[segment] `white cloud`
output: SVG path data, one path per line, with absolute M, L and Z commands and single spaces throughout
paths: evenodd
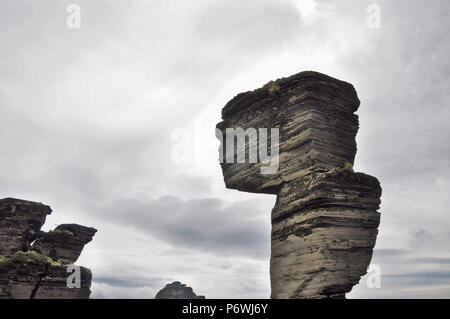
M 306 19 L 308 18 L 315 13 L 316 9 L 316 4 L 315 0 L 292 0 L 295 5 L 303 18 Z

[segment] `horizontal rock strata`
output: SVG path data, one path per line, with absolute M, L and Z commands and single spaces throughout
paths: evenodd
M 216 126 L 225 134 L 226 128 L 256 128 L 279 129 L 279 169 L 273 174 L 261 174 L 262 163 L 237 163 L 237 154 L 244 151 L 248 160 L 250 151 L 234 149 L 236 162 L 221 164 L 226 187 L 247 192 L 277 194 L 276 204 L 272 211 L 272 252 L 270 272 L 271 276 L 272 298 L 343 298 L 365 273 L 370 262 L 377 235 L 381 189 L 376 178 L 360 173 L 355 173 L 352 168 L 356 152 L 355 136 L 358 130 L 358 117 L 354 114 L 360 103 L 353 85 L 316 72 L 302 72 L 293 76 L 271 82 L 257 90 L 239 94 L 225 106 L 222 112 L 223 121 Z M 267 147 L 269 153 L 272 141 L 268 141 L 267 146 L 258 135 L 258 146 Z M 222 153 L 227 154 L 226 143 L 221 143 Z M 224 134 L 220 140 L 227 140 Z
M 91 241 L 96 232 L 96 229 L 74 224 L 64 224 L 56 227 L 55 230 L 45 233 L 36 240 L 31 249 L 51 258 L 56 261 L 68 263 L 74 263 L 79 257 L 85 245 Z
M 51 207 L 42 204 L 28 201 L 18 200 L 10 198 L 0 200 L 0 255 L 9 255 L 18 251 L 25 251 L 29 249 L 32 242 L 36 239 L 41 228 L 45 222 L 46 216 L 52 213 Z
M 29 201 L 7 198 L 0 201 L 0 255 L 0 299 L 87 299 L 90 295 L 90 289 L 92 276 L 90 270 L 84 267 L 80 267 L 80 288 L 68 288 L 67 279 L 72 272 L 68 272 L 68 266 L 73 264 L 78 258 L 85 245 L 91 241 L 97 230 L 74 224 L 59 225 L 55 230 L 44 232 L 40 230 L 45 221 L 46 216 L 52 212 L 49 206 Z

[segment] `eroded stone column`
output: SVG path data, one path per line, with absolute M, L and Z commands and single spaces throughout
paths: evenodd
M 248 163 L 250 152 L 246 150 L 247 163 L 237 163 L 238 148 L 227 149 L 225 141 L 221 146 L 225 159 L 230 150 L 235 153 L 235 162 L 221 164 L 226 187 L 247 192 L 277 194 L 276 204 L 272 211 L 272 250 L 270 274 L 271 278 L 272 298 L 343 298 L 365 273 L 370 262 L 377 235 L 381 189 L 376 178 L 352 171 L 356 150 L 355 136 L 358 130 L 358 118 L 355 114 L 360 102 L 352 85 L 317 72 L 302 72 L 291 77 L 273 81 L 258 90 L 239 94 L 226 105 L 222 112 L 223 121 L 217 125 L 220 140 L 226 141 L 226 128 L 242 128 L 246 132 L 251 132 L 250 128 L 258 129 L 263 128 L 279 130 L 279 168 L 274 174 L 261 174 L 261 168 L 265 163 Z M 259 135 L 258 147 L 266 144 Z M 268 150 L 274 141 L 267 141 Z

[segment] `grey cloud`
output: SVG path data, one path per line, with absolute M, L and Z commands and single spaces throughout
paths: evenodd
M 418 228 L 420 229 L 415 229 L 410 231 L 411 242 L 411 246 L 416 249 L 417 249 L 433 241 L 434 241 L 434 239 L 430 232 L 422 228 Z
M 374 255 L 373 253 L 374 258 L 378 258 L 379 257 L 383 258 L 384 257 L 388 257 L 392 256 L 395 257 L 404 256 L 408 254 L 409 252 L 408 250 L 402 249 L 397 249 L 388 248 L 384 249 L 374 249 Z
M 156 289 L 164 288 L 164 284 L 167 280 L 163 278 L 126 278 L 104 277 L 93 277 L 93 282 L 96 283 L 106 284 L 110 286 L 119 287 L 137 288 L 138 287 L 150 287 Z
M 243 50 L 253 51 L 279 48 L 279 46 L 292 37 L 298 35 L 298 31 L 302 24 L 301 18 L 294 6 L 292 2 L 286 1 L 282 2 L 269 0 L 251 0 L 247 1 L 216 1 L 205 6 L 200 12 L 196 18 L 197 24 L 195 28 L 196 33 L 200 41 L 208 45 L 217 45 L 233 54 L 240 53 L 247 53 Z
M 427 1 L 380 1 L 382 24 L 381 29 L 369 29 L 361 22 L 360 27 L 368 42 L 368 46 L 347 56 L 342 56 L 339 61 L 354 77 L 354 83 L 362 101 L 360 112 L 362 122 L 359 143 L 367 153 L 358 155 L 374 169 L 374 174 L 379 175 L 386 181 L 390 183 L 441 176 L 450 177 L 448 166 L 450 151 L 446 138 L 450 133 L 450 129 L 447 124 L 450 119 L 450 110 L 446 105 L 449 97 L 448 86 L 448 76 L 450 69 L 446 56 L 450 49 L 450 42 L 442 40 L 444 35 L 440 30 L 447 29 L 450 24 L 444 17 L 449 13 L 449 3 L 445 1 L 438 1 L 431 7 Z M 364 8 L 347 4 L 351 11 L 365 18 Z M 402 15 L 407 8 L 408 14 Z
M 414 260 L 419 263 L 437 264 L 450 264 L 450 258 L 418 258 Z
M 369 276 L 363 276 L 358 286 L 354 287 L 348 297 L 353 298 L 441 298 L 447 294 L 450 286 L 450 274 L 448 271 L 449 258 L 426 256 L 434 251 L 421 252 L 416 250 L 398 249 L 375 249 L 371 264 L 379 265 L 381 273 L 381 288 L 370 288 L 365 284 Z
M 204 194 L 202 195 L 208 194 L 212 191 L 211 186 L 211 179 L 207 177 L 194 176 L 190 175 L 179 175 L 177 181 L 178 187 L 189 193 L 194 194 L 198 196 L 200 194 Z
M 165 241 L 175 246 L 180 246 L 199 251 L 205 251 L 219 255 L 225 254 L 250 256 L 254 258 L 269 258 L 270 232 L 269 224 L 265 220 L 267 214 L 254 208 L 251 202 L 238 202 L 228 206 L 220 199 L 212 198 L 183 200 L 175 196 L 165 196 L 151 201 L 143 201 L 139 199 L 119 200 L 103 206 L 86 209 L 95 211 L 103 217 L 120 223 L 124 226 L 133 227 L 159 240 Z
M 416 273 L 412 273 L 394 274 L 389 274 L 385 275 L 385 277 L 400 278 L 410 278 L 416 280 L 420 280 L 420 282 L 423 282 L 423 280 L 434 280 L 432 279 L 441 280 L 450 279 L 450 272 L 420 272 Z

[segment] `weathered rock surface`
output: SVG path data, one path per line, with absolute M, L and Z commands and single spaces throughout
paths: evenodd
M 36 251 L 57 261 L 67 263 L 74 263 L 79 257 L 85 245 L 91 241 L 96 232 L 96 229 L 74 224 L 64 224 L 56 227 L 55 230 L 45 233 L 39 238 L 35 242 L 32 247 L 32 250 Z
M 25 251 L 29 249 L 31 244 L 36 238 L 41 228 L 45 222 L 46 216 L 50 214 L 52 211 L 50 207 L 42 204 L 28 201 L 18 200 L 10 198 L 0 200 L 0 255 L 9 255 L 19 251 Z
M 95 229 L 74 224 L 60 225 L 54 230 L 46 233 L 40 230 L 45 221 L 46 216 L 52 212 L 49 206 L 29 201 L 7 198 L 0 201 L 0 298 L 27 299 L 87 299 L 90 295 L 91 280 L 92 276 L 90 270 L 84 267 L 80 267 L 81 281 L 81 288 L 68 288 L 67 284 L 68 272 L 68 266 L 74 263 L 78 258 L 85 244 L 91 241 L 96 231 Z
M 279 128 L 279 169 L 273 174 L 262 174 L 260 169 L 264 163 L 237 163 L 237 154 L 245 150 L 235 150 L 235 162 L 221 164 L 226 187 L 248 192 L 274 194 L 278 196 L 272 212 L 272 251 L 270 272 L 271 276 L 272 298 L 343 298 L 365 273 L 370 262 L 378 231 L 381 188 L 376 178 L 360 173 L 355 173 L 352 168 L 356 152 L 356 134 L 358 130 L 358 116 L 354 114 L 360 103 L 355 90 L 351 84 L 314 72 L 302 72 L 288 78 L 280 79 L 254 91 L 239 94 L 226 105 L 222 112 L 223 121 L 216 126 L 225 134 L 226 128 L 269 128 Z M 271 139 L 266 146 L 259 135 L 258 146 L 267 147 L 270 152 Z M 227 155 L 226 142 L 221 144 L 223 155 Z M 249 158 L 248 148 L 245 159 Z
M 163 289 L 159 291 L 155 297 L 155 299 L 205 299 L 205 297 L 203 296 L 198 296 L 194 293 L 192 288 L 180 283 L 180 282 L 177 281 L 166 285 Z

